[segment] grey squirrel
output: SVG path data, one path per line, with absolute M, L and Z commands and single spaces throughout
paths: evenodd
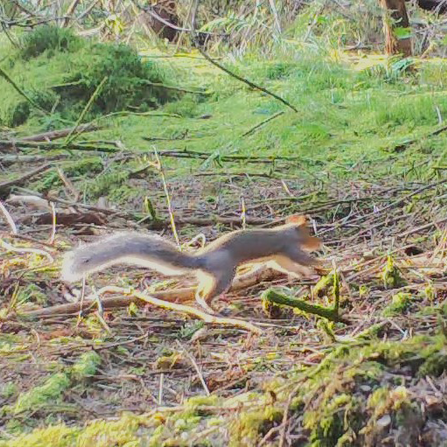
M 64 256 L 62 271 L 62 280 L 70 282 L 79 280 L 90 273 L 102 270 L 112 265 L 123 263 L 144 266 L 166 275 L 180 275 L 190 272 L 195 273 L 199 282 L 195 299 L 206 311 L 213 311 L 208 302 L 229 290 L 235 276 L 237 267 L 242 264 L 254 261 L 268 263 L 270 267 L 292 274 L 310 274 L 311 270 L 306 267 L 318 264 L 317 260 L 305 252 L 319 249 L 321 245 L 320 239 L 309 235 L 304 216 L 294 215 L 287 218 L 285 224 L 269 229 L 237 230 L 220 237 L 202 249 L 192 254 L 179 251 L 175 245 L 157 235 L 145 235 L 133 232 L 116 234 L 93 243 L 82 246 Z

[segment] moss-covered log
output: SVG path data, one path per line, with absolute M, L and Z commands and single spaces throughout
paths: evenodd
M 347 319 L 339 315 L 338 308 L 338 304 L 330 308 L 311 304 L 301 299 L 289 297 L 289 296 L 282 294 L 273 289 L 268 289 L 263 295 L 263 299 L 275 304 L 296 308 L 302 311 L 322 317 L 335 322 L 350 323 Z

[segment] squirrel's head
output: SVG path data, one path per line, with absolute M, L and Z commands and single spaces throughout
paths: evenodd
M 309 230 L 307 224 L 307 220 L 305 216 L 301 215 L 290 215 L 286 220 L 286 225 L 295 227 L 298 232 L 299 232 L 299 236 L 301 247 L 310 251 L 319 249 L 321 247 L 322 243 L 320 239 L 316 237 L 310 235 Z

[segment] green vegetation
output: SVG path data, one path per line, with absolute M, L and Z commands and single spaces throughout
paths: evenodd
M 198 28 L 213 33 L 203 49 L 226 68 L 284 98 L 298 110 L 298 114 L 272 97 L 226 74 L 189 47 L 188 32 L 173 44 L 143 36 L 137 25 L 123 37 L 126 16 L 94 8 L 87 21 L 67 28 L 44 25 L 0 36 L 0 78 L 1 184 L 48 162 L 48 169 L 1 192 L 1 199 L 18 229 L 19 236 L 2 227 L 0 262 L 0 414 L 4 420 L 0 434 L 0 447 L 142 446 L 288 446 L 295 441 L 309 447 L 382 445 L 444 445 L 447 408 L 442 395 L 447 367 L 447 294 L 445 284 L 447 131 L 443 128 L 447 110 L 447 60 L 431 56 L 442 54 L 447 42 L 436 27 L 428 49 L 415 38 L 420 58 L 387 58 L 375 52 L 382 21 L 374 2 L 357 2 L 343 15 L 331 4 L 323 15 L 322 2 L 314 2 L 293 15 L 285 4 L 277 13 L 284 18 L 278 25 L 271 7 L 245 11 L 237 1 L 220 16 L 205 0 L 197 11 Z M 315 277 L 270 279 L 219 299 L 217 305 L 232 317 L 251 320 L 265 331 L 259 338 L 231 328 L 211 325 L 136 302 L 124 309 L 102 308 L 102 295 L 89 312 L 58 313 L 43 321 L 20 318 L 26 311 L 92 297 L 103 286 L 114 285 L 147 288 L 148 293 L 191 286 L 190 278 L 167 279 L 142 269 L 117 266 L 88 279 L 85 291 L 76 283 L 72 289 L 58 279 L 62 251 L 101 234 L 131 229 L 169 232 L 172 209 L 183 250 L 208 242 L 227 230 L 274 222 L 295 212 L 311 215 L 313 230 L 326 244 L 318 255 L 323 262 Z M 8 199 L 14 194 L 47 194 L 58 200 L 53 210 L 44 199 L 37 211 L 28 203 L 15 206 Z M 89 124 L 96 126 L 86 132 L 73 132 L 36 143 L 21 138 L 41 133 Z M 100 21 L 100 38 L 87 39 L 74 33 L 82 25 L 90 30 Z M 421 28 L 426 16 L 412 14 Z M 351 49 L 360 41 L 367 49 Z M 372 19 L 364 21 L 365 7 Z
M 58 425 L 43 429 L 38 429 L 29 434 L 16 438 L 13 443 L 0 443 L 1 446 L 37 445 L 62 446 L 96 440 L 101 445 L 142 445 L 147 441 L 152 445 L 183 445 L 184 434 L 188 433 L 189 439 L 194 439 L 200 432 L 225 425 L 225 420 L 214 413 L 239 404 L 247 407 L 228 427 L 229 440 L 215 445 L 252 446 L 258 443 L 272 427 L 281 422 L 286 402 L 291 416 L 299 416 L 306 409 L 300 424 L 302 428 L 309 431 L 310 446 L 363 445 L 383 439 L 391 432 L 410 443 L 417 439 L 417 427 L 422 425 L 431 415 L 419 412 L 418 401 L 424 397 L 414 395 L 422 381 L 406 381 L 404 371 L 411 370 L 416 377 L 437 376 L 446 369 L 446 339 L 442 336 L 417 336 L 402 342 L 381 342 L 374 338 L 356 342 L 351 349 L 346 346 L 335 347 L 319 365 L 288 377 L 287 386 L 283 382 L 266 384 L 266 389 L 271 390 L 264 396 L 257 393 L 251 393 L 223 401 L 215 396 L 192 398 L 185 402 L 182 410 L 170 416 L 164 416 L 156 411 L 140 416 L 125 415 L 116 421 L 91 423 L 84 428 Z M 58 397 L 69 382 L 66 376 L 59 374 L 50 378 L 47 384 L 28 393 L 26 401 L 30 403 L 29 396 Z M 49 382 L 59 384 L 49 392 L 42 393 L 43 388 L 49 389 Z M 24 411 L 25 397 L 18 399 Z
M 110 44 L 92 43 L 75 36 L 71 31 L 50 26 L 44 26 L 24 35 L 21 49 L 9 51 L 7 59 L 3 63 L 4 68 L 10 78 L 18 80 L 21 88 L 38 108 L 38 110 L 3 78 L 0 83 L 5 95 L 0 110 L 0 124 L 9 127 L 16 127 L 26 123 L 28 119 L 34 117 L 40 125 L 54 126 L 57 121 L 64 123 L 75 121 L 88 104 L 89 100 L 94 96 L 94 100 L 85 117 L 91 119 L 96 116 L 118 111 L 132 110 L 143 112 L 175 99 L 179 96 L 178 92 L 164 87 L 165 75 L 158 65 L 152 61 L 142 61 L 135 50 L 125 44 Z
M 14 413 L 18 413 L 29 410 L 34 410 L 41 405 L 51 401 L 53 403 L 58 400 L 63 392 L 70 384 L 68 377 L 64 373 L 59 373 L 52 376 L 41 386 L 36 387 L 30 391 L 20 396 L 14 408 Z
M 68 29 L 63 29 L 50 25 L 43 25 L 35 29 L 35 31 L 23 35 L 19 55 L 26 60 L 37 57 L 45 53 L 49 60 L 55 53 L 62 52 L 69 52 L 76 51 L 83 46 L 82 40 L 78 37 L 74 35 L 72 31 Z
M 204 170 L 219 164 L 219 157 L 226 155 L 288 156 L 297 157 L 300 176 L 311 181 L 317 176 L 320 181 L 327 182 L 329 178 L 363 177 L 365 168 L 379 177 L 399 175 L 406 179 L 428 179 L 438 174 L 431 168 L 445 164 L 444 134 L 426 137 L 438 127 L 437 109 L 442 117 L 447 111 L 447 99 L 444 89 L 443 62 L 427 61 L 415 75 L 400 74 L 402 81 L 390 82 L 368 70 L 352 70 L 360 66 L 354 59 L 335 60 L 326 54 L 309 54 L 298 49 L 291 51 L 286 71 L 282 62 L 248 60 L 230 67 L 238 73 L 249 73 L 252 80 L 273 90 L 295 105 L 300 113 L 288 111 L 252 132 L 249 131 L 282 109 L 278 101 L 250 90 L 228 76 L 208 67 L 204 61 L 180 60 L 176 63 L 175 80 L 162 80 L 159 73 L 164 72 L 174 75 L 166 63 L 147 58 L 144 63 L 130 50 L 112 45 L 99 45 L 85 48 L 69 55 L 75 59 L 67 63 L 67 53 L 58 53 L 43 64 L 38 58 L 26 63 L 16 60 L 8 73 L 15 78 L 21 73 L 23 89 L 45 110 L 55 109 L 52 115 L 44 116 L 0 78 L 0 83 L 5 99 L 0 106 L 3 125 L 10 126 L 27 123 L 16 130 L 26 133 L 35 129 L 52 129 L 59 121 L 64 125 L 73 124 L 103 79 L 108 77 L 85 119 L 115 110 L 127 110 L 124 116 L 112 117 L 98 121 L 105 129 L 85 138 L 122 141 L 124 147 L 144 153 L 153 153 L 153 143 L 159 150 L 173 148 L 207 152 L 211 155 L 207 162 L 170 163 L 177 173 L 185 173 L 200 167 Z M 125 202 L 131 197 L 143 200 L 143 193 L 136 190 L 136 197 L 122 185 L 129 171 L 113 165 L 109 171 L 99 176 L 93 171 L 89 174 L 95 177 L 95 184 L 89 185 L 87 193 L 94 198 L 112 191 L 116 203 Z M 168 116 L 137 115 L 156 105 L 179 96 L 177 92 L 146 84 L 146 80 L 171 84 L 212 91 L 212 95 L 183 94 L 181 98 L 158 109 Z M 141 167 L 146 162 L 135 160 L 129 165 L 130 172 Z M 274 164 L 263 171 L 268 173 L 276 169 Z M 144 141 L 141 137 L 153 138 L 155 143 Z M 290 165 L 289 176 L 297 173 Z M 177 119 L 168 114 L 181 115 Z M 284 73 L 279 77 L 271 73 Z

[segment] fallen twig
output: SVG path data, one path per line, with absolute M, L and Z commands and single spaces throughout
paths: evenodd
M 0 76 L 1 76 L 22 96 L 34 107 L 46 115 L 49 115 L 47 111 L 41 107 L 24 92 L 8 74 L 1 68 L 0 69 Z
M 41 173 L 53 168 L 54 164 L 47 163 L 13 180 L 7 181 L 0 184 L 0 195 L 4 195 L 8 194 L 10 189 L 15 186 L 22 184 L 27 180 Z
M 423 139 L 429 138 L 433 136 L 436 136 L 443 132 L 447 130 L 447 126 L 442 126 L 442 127 L 419 137 L 415 138 L 409 139 L 401 143 L 394 145 L 393 149 L 392 150 L 396 152 L 401 152 L 405 150 L 410 146 L 415 143 Z
M 283 111 L 281 111 L 276 113 L 259 123 L 252 127 L 241 135 L 244 137 L 250 135 L 256 131 L 258 129 L 269 122 L 284 114 L 285 112 Z
M 48 156 L 16 155 L 12 155 L 8 155 L 0 156 L 0 163 L 7 166 L 11 164 L 18 163 L 27 163 L 46 162 L 59 160 L 68 158 L 69 154 L 60 154 L 52 156 Z
M 0 213 L 3 214 L 4 218 L 5 218 L 6 222 L 10 228 L 12 233 L 15 235 L 19 234 L 18 233 L 17 228 L 13 219 L 9 212 L 0 200 Z
M 210 226 L 219 223 L 227 225 L 240 225 L 242 222 L 240 217 L 231 218 L 227 218 L 218 216 L 212 216 L 209 218 L 180 217 L 176 217 L 176 224 L 179 225 L 185 225 L 185 224 L 197 226 Z M 272 219 L 254 218 L 246 217 L 246 223 L 252 225 L 267 225 L 273 223 Z M 160 229 L 168 227 L 170 224 L 170 220 L 157 219 L 150 223 L 149 228 L 154 229 Z M 140 221 L 139 223 L 146 222 L 152 218 L 148 216 Z
M 260 335 L 264 332 L 255 325 L 245 321 L 231 318 L 214 316 L 193 307 L 161 300 L 152 296 L 130 289 L 125 289 L 111 286 L 102 289 L 97 293 L 101 294 L 106 292 L 117 293 L 134 296 L 138 299 L 150 304 L 170 310 L 173 310 L 195 316 L 201 319 L 207 323 L 238 327 Z
M 203 311 L 186 305 L 165 301 L 150 295 L 132 289 L 128 289 L 112 286 L 108 286 L 99 290 L 96 294 L 100 295 L 108 293 L 119 293 L 129 297 L 133 297 L 137 300 L 145 302 L 168 310 L 172 310 L 194 316 L 210 324 L 215 324 L 238 327 L 249 331 L 259 335 L 263 333 L 261 329 L 254 325 L 246 321 L 230 318 L 210 315 Z M 96 299 L 94 303 L 98 303 Z
M 30 148 L 42 150 L 77 150 L 95 152 L 115 153 L 123 151 L 119 148 L 110 146 L 102 146 L 88 142 L 86 143 L 77 143 L 71 142 L 68 146 L 59 142 L 28 141 L 20 140 L 0 140 L 0 148 L 9 149 L 14 148 L 20 150 Z
M 95 310 L 96 300 L 91 299 L 87 299 L 81 302 L 60 305 L 24 312 L 18 315 L 19 318 L 46 318 L 61 315 L 75 315 L 81 311 L 86 312 L 90 312 Z M 263 267 L 235 278 L 231 290 L 233 292 L 250 287 L 261 282 L 274 279 L 282 274 L 267 267 Z M 194 287 L 155 292 L 151 292 L 151 296 L 166 301 L 184 302 L 194 300 L 196 288 Z M 104 310 L 126 307 L 132 303 L 138 303 L 139 299 L 134 296 L 103 298 L 101 302 Z M 7 319 L 15 319 L 12 315 Z
M 272 97 L 276 99 L 291 109 L 298 114 L 298 109 L 286 100 L 280 96 L 261 86 L 243 77 L 238 75 L 222 65 L 210 57 L 202 48 L 200 44 L 196 44 L 196 47 L 205 59 L 207 60 L 212 64 L 232 77 L 246 84 L 252 88 L 263 92 Z
M 45 199 L 48 201 L 61 204 L 79 209 L 85 209 L 111 216 L 116 216 L 133 220 L 137 220 L 140 224 L 145 223 L 146 227 L 152 230 L 160 230 L 168 227 L 171 223 L 169 219 L 158 219 L 150 221 L 153 217 L 149 216 L 143 217 L 136 213 L 111 209 L 85 204 L 80 202 L 70 201 L 49 195 L 45 195 L 37 192 L 32 192 L 35 196 Z M 176 225 L 182 225 L 209 226 L 218 223 L 229 225 L 237 225 L 241 223 L 240 217 L 232 217 L 228 218 L 217 216 L 212 216 L 209 218 L 182 217 L 176 217 Z M 247 217 L 245 223 L 252 225 L 267 225 L 279 223 L 278 219 L 274 221 L 271 219 L 255 218 Z M 41 224 L 50 217 L 41 217 Z
M 71 226 L 77 224 L 92 224 L 101 226 L 106 224 L 105 220 L 102 216 L 97 213 L 89 212 L 85 212 L 69 213 L 59 212 L 57 215 L 57 224 L 64 226 Z M 54 224 L 54 212 L 48 212 L 50 213 L 45 213 L 38 216 L 26 216 L 20 222 L 25 223 L 32 221 L 36 224 L 41 225 L 50 224 Z
M 35 142 L 46 141 L 50 141 L 62 138 L 67 136 L 75 130 L 78 134 L 88 132 L 95 131 L 99 129 L 99 127 L 91 124 L 85 124 L 83 125 L 79 125 L 76 129 L 75 127 L 62 129 L 28 136 L 15 140 L 19 145 L 21 141 Z
M 4 248 L 5 250 L 18 253 L 29 253 L 41 255 L 47 257 L 50 263 L 54 263 L 54 259 L 51 254 L 44 250 L 32 248 L 17 247 L 13 246 L 5 241 L 1 239 L 0 240 L 0 246 Z

